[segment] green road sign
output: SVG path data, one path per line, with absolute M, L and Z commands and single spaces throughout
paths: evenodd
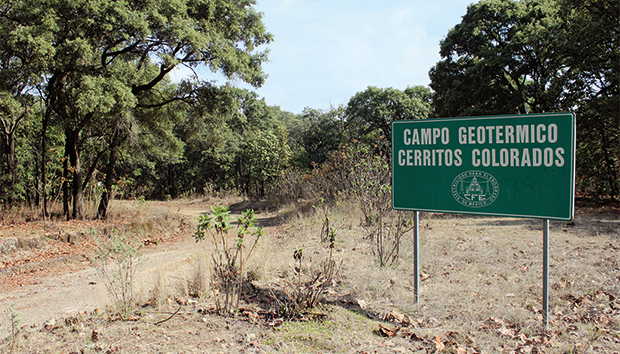
M 555 113 L 551 114 L 540 114 L 398 121 L 392 122 L 392 167 L 393 209 L 472 214 L 524 217 L 563 220 L 572 220 L 574 211 L 575 132 L 575 115 L 571 113 Z

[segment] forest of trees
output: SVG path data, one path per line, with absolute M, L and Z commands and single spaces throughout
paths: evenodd
M 335 180 L 335 166 L 358 151 L 387 156 L 390 148 L 390 121 L 495 114 L 518 114 L 571 111 L 577 114 L 577 192 L 597 200 L 617 200 L 620 189 L 620 54 L 618 46 L 620 8 L 615 0 L 483 0 L 469 6 L 463 17 L 439 44 L 441 59 L 430 71 L 430 88 L 413 84 L 404 90 L 371 86 L 353 96 L 347 104 L 326 110 L 307 108 L 299 115 L 269 105 L 253 91 L 201 79 L 196 74 L 174 83 L 169 74 L 176 68 L 205 66 L 231 80 L 240 80 L 258 89 L 266 79 L 262 67 L 268 52 L 260 49 L 274 40 L 250 0 L 168 0 L 164 1 L 112 0 L 10 0 L 0 6 L 0 209 L 29 204 L 47 214 L 58 204 L 67 218 L 106 217 L 111 197 L 162 199 L 231 189 L 252 197 L 266 197 L 275 190 L 284 193 L 287 180 L 308 181 L 318 173 Z M 96 215 L 85 215 L 84 200 L 97 200 Z

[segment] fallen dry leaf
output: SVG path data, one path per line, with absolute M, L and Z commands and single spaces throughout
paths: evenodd
M 379 333 L 382 334 L 382 335 L 390 338 L 395 336 L 398 331 L 398 329 L 391 328 L 385 325 L 381 324 L 379 326 Z
M 441 351 L 445 349 L 445 347 L 444 343 L 443 343 L 440 335 L 438 335 L 435 339 L 434 343 L 435 345 L 435 349 Z
M 503 326 L 497 330 L 502 335 L 512 338 L 514 338 L 515 334 L 515 331 L 504 326 Z
M 489 319 L 491 323 L 496 324 L 496 325 L 505 327 L 506 325 L 506 323 L 500 318 L 496 317 L 492 317 Z

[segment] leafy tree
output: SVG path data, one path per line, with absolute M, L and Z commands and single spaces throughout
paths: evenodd
M 72 218 L 83 218 L 82 192 L 84 179 L 80 157 L 82 143 L 89 138 L 81 135 L 92 126 L 105 125 L 113 128 L 117 124 L 105 124 L 108 117 L 118 117 L 120 113 L 144 105 L 143 101 L 176 67 L 185 66 L 192 68 L 201 65 L 222 73 L 229 79 L 238 78 L 258 88 L 265 79 L 260 66 L 266 58 L 266 52 L 256 51 L 257 46 L 271 42 L 271 35 L 265 31 L 260 14 L 254 10 L 252 0 L 217 1 L 213 0 L 198 0 L 148 1 L 88 0 L 23 1 L 14 2 L 2 8 L 6 16 L 22 25 L 14 31 L 24 31 L 36 38 L 41 47 L 48 48 L 45 91 L 50 106 L 61 121 L 65 132 L 65 153 L 71 166 L 65 169 L 66 177 L 71 173 L 73 207 Z M 159 103 L 148 102 L 148 106 L 162 106 L 191 94 L 182 89 L 173 97 L 162 97 Z
M 198 93 L 188 99 L 188 111 L 176 124 L 174 130 L 175 137 L 184 145 L 183 156 L 177 161 L 161 161 L 150 169 L 152 176 L 137 179 L 139 184 L 152 191 L 154 197 L 162 197 L 166 195 L 174 197 L 187 193 L 201 193 L 206 187 L 211 190 L 232 189 L 238 188 L 252 196 L 260 196 L 264 187 L 288 165 L 289 152 L 286 129 L 280 127 L 293 113 L 283 112 L 277 107 L 269 106 L 253 92 L 225 85 L 220 87 L 203 85 Z M 279 156 L 276 160 L 273 156 Z
M 184 145 L 183 154 L 179 161 L 172 163 L 163 163 L 160 167 L 160 176 L 168 176 L 162 179 L 158 187 L 162 191 L 155 193 L 157 197 L 168 195 L 175 197 L 183 193 L 188 193 L 202 192 L 207 183 L 224 188 L 234 188 L 234 182 L 236 157 L 240 150 L 241 134 L 233 131 L 232 127 L 241 125 L 245 118 L 239 108 L 239 102 L 236 98 L 237 89 L 226 85 L 219 87 L 212 85 L 203 85 L 192 99 L 187 108 L 187 112 L 174 127 L 174 134 Z
M 490 114 L 531 113 L 549 112 L 560 106 L 566 79 L 561 73 L 570 69 L 563 58 L 556 55 L 553 50 L 554 37 L 549 35 L 549 29 L 558 26 L 557 8 L 554 0 L 533 1 L 499 0 L 484 0 L 469 6 L 460 24 L 456 25 L 441 42 L 440 54 L 442 58 L 430 71 L 431 87 L 435 92 L 434 106 L 439 116 L 456 116 Z
M 25 189 L 24 176 L 19 173 L 20 166 L 17 151 L 21 142 L 17 141 L 24 122 L 30 124 L 37 114 L 40 114 L 40 108 L 41 101 L 38 96 L 39 85 L 43 79 L 46 66 L 46 62 L 51 50 L 49 44 L 39 38 L 39 34 L 47 31 L 45 26 L 33 29 L 23 25 L 19 17 L 14 15 L 13 4 L 8 3 L 0 6 L 0 72 L 0 177 L 0 189 L 3 201 L 10 202 L 23 200 Z
M 343 141 L 344 133 L 344 107 L 333 107 L 327 111 L 312 109 L 308 107 L 294 120 L 289 120 L 287 126 L 290 135 L 289 139 L 290 145 L 295 147 L 292 159 L 295 166 L 306 170 L 319 165 L 326 161 L 332 151 L 336 151 Z
M 618 114 L 618 94 L 620 57 L 617 42 L 620 25 L 618 19 L 620 10 L 615 0 L 590 0 L 586 1 L 568 0 L 484 0 L 470 6 L 462 21 L 452 29 L 441 43 L 441 60 L 430 70 L 431 88 L 435 91 L 434 106 L 439 116 L 455 116 L 497 114 L 536 113 L 562 111 L 576 111 L 578 130 L 577 172 L 581 187 L 597 194 L 601 193 L 616 198 L 620 187 L 619 174 L 618 128 L 620 124 Z
M 237 100 L 241 115 L 237 117 L 238 119 L 234 121 L 235 125 L 231 125 L 231 128 L 236 132 L 242 134 L 248 129 L 256 130 L 257 129 L 272 129 L 278 126 L 279 124 L 276 119 L 275 111 L 272 107 L 268 106 L 264 98 L 259 99 L 257 94 L 252 91 L 237 89 L 234 93 L 235 97 Z
M 426 118 L 432 118 L 434 114 L 432 104 L 434 97 L 434 95 L 430 88 L 425 86 L 418 85 L 416 86 L 407 87 L 404 92 L 409 98 L 418 100 L 422 107 L 422 113 L 426 115 Z
M 559 10 L 563 30 L 556 34 L 561 42 L 556 49 L 556 54 L 566 57 L 568 65 L 574 69 L 569 74 L 569 84 L 565 91 L 570 92 L 574 99 L 573 107 L 577 114 L 577 132 L 578 136 L 577 165 L 580 187 L 591 195 L 597 198 L 608 195 L 612 201 L 618 198 L 620 191 L 620 52 L 618 45 L 620 34 L 620 8 L 617 2 L 612 0 L 590 0 L 586 1 L 566 0 L 559 0 Z
M 0 92 L 0 149 L 2 160 L 0 163 L 0 189 L 2 192 L 0 199 L 6 203 L 10 204 L 15 201 L 22 199 L 25 191 L 22 177 L 19 172 L 16 144 L 18 137 L 20 125 L 30 114 L 29 110 L 32 108 L 33 98 L 27 95 L 22 95 L 14 96 L 6 92 Z
M 392 88 L 381 89 L 370 85 L 365 91 L 359 92 L 348 102 L 346 110 L 347 123 L 349 131 L 353 135 L 351 139 L 367 140 L 380 144 L 385 153 L 391 141 L 391 122 L 399 120 L 427 119 L 431 114 L 431 108 L 428 102 L 428 91 L 418 88 L 408 88 L 408 93 Z
M 245 133 L 243 147 L 240 156 L 240 165 L 241 181 L 246 194 L 260 197 L 264 196 L 267 183 L 274 180 L 281 175 L 284 170 L 288 167 L 289 159 L 291 154 L 287 139 L 287 131 L 282 125 L 274 130 L 252 130 Z
M 170 178 L 162 178 L 162 174 L 158 172 L 158 166 L 172 164 L 180 160 L 183 150 L 183 143 L 174 133 L 174 127 L 186 117 L 188 109 L 187 104 L 179 100 L 174 100 L 164 105 L 158 105 L 162 97 L 174 97 L 178 87 L 165 80 L 158 85 L 157 91 L 152 90 L 149 97 L 144 95 L 140 106 L 124 114 L 117 115 L 115 120 L 110 119 L 109 123 L 114 124 L 109 126 L 104 145 L 107 163 L 104 168 L 105 174 L 103 191 L 97 214 L 98 218 L 105 218 L 109 201 L 111 197 L 116 174 L 116 165 L 120 162 L 120 170 L 126 175 L 136 180 L 139 185 L 152 184 L 146 181 L 156 181 L 161 190 L 167 187 L 167 182 L 172 182 L 169 186 L 175 186 L 174 180 Z M 152 106 L 147 102 L 155 102 Z M 167 190 L 162 194 L 169 194 Z M 173 174 L 163 174 L 167 176 Z
M 292 113 L 280 116 L 279 121 L 288 131 L 288 143 L 291 150 L 291 166 L 304 169 L 310 168 L 311 162 L 307 156 L 304 146 L 303 138 L 305 133 L 310 129 L 311 122 L 309 120 L 305 119 L 303 114 L 295 114 Z M 309 108 L 305 108 L 304 112 Z

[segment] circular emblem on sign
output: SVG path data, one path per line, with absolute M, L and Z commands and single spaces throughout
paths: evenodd
M 456 201 L 467 207 L 475 208 L 479 208 L 487 206 L 493 203 L 497 198 L 499 194 L 499 185 L 496 179 L 491 174 L 481 171 L 472 170 L 461 173 L 454 178 L 451 188 L 452 194 Z

